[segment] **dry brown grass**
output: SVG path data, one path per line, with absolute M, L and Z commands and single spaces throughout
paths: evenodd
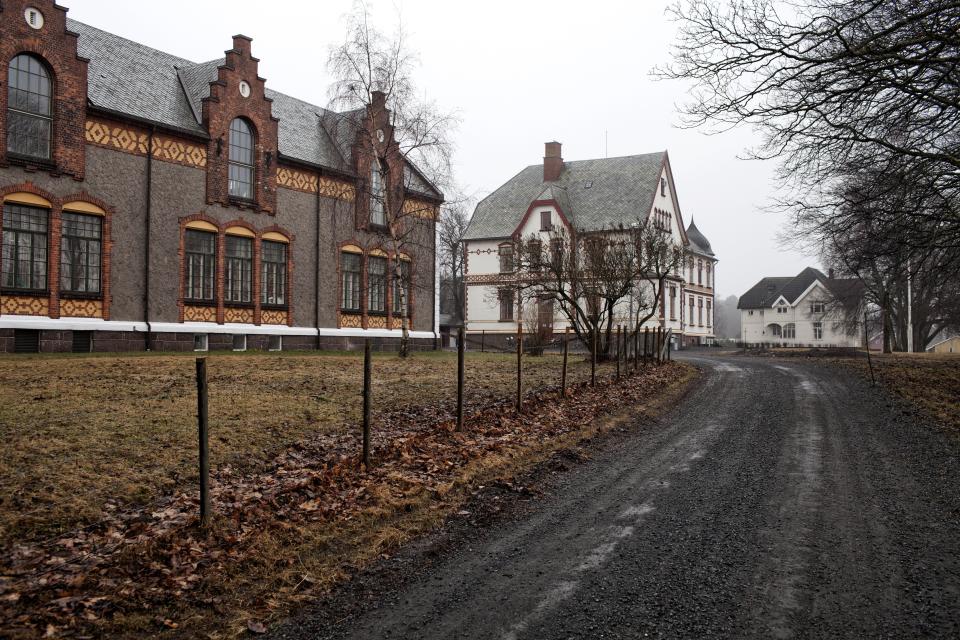
M 950 428 L 960 435 L 960 356 L 949 354 L 896 354 L 873 355 L 874 372 L 878 383 L 891 392 L 917 406 L 926 414 Z M 865 358 L 843 360 L 845 365 L 857 369 L 861 375 L 869 377 L 868 362 Z
M 0 549 L 14 541 L 45 538 L 97 520 L 106 509 L 121 509 L 150 502 L 196 481 L 196 439 L 194 358 L 189 354 L 67 357 L 18 356 L 0 357 L 0 436 L 4 444 L 0 464 Z M 313 434 L 339 432 L 351 438 L 360 415 L 359 381 L 363 378 L 361 354 L 249 354 L 209 355 L 211 467 L 227 465 L 241 473 L 261 471 L 279 452 Z M 455 353 L 421 353 L 405 361 L 392 354 L 377 354 L 374 363 L 374 407 L 389 410 L 453 401 L 455 391 Z M 474 405 L 513 393 L 515 383 L 513 355 L 467 354 L 467 399 Z M 525 359 L 524 374 L 527 388 L 558 384 L 559 357 L 546 356 Z M 580 357 L 570 357 L 570 383 L 589 378 L 589 364 Z
M 916 406 L 926 415 L 941 423 L 960 435 L 960 355 L 954 354 L 919 353 L 902 353 L 880 354 L 871 352 L 874 373 L 877 383 L 893 394 Z M 752 351 L 752 354 L 772 357 L 815 358 L 849 368 L 868 380 L 870 376 L 869 362 L 864 350 L 842 349 L 791 349 L 777 348 Z

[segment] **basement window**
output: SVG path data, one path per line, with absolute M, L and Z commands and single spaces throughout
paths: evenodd
M 194 334 L 194 351 L 208 351 L 208 334 Z
M 282 336 L 278 335 L 270 335 L 268 338 L 268 351 L 282 351 Z
M 247 336 L 244 334 L 234 334 L 232 337 L 232 347 L 233 351 L 247 351 Z

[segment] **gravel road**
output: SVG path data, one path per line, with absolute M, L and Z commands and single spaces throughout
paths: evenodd
M 814 362 L 692 354 L 684 357 L 705 371 L 686 399 L 657 421 L 642 420 L 595 451 L 590 460 L 546 482 L 543 496 L 515 518 L 494 525 L 434 559 L 407 557 L 408 574 L 389 585 L 366 585 L 371 596 L 362 604 L 338 609 L 337 599 L 275 628 L 272 638 L 546 639 L 593 638 L 855 638 L 960 637 L 960 439 L 922 422 L 902 406 L 855 377 Z

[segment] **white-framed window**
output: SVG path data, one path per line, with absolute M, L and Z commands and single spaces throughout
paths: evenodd
M 796 329 L 794 323 L 789 323 L 783 326 L 783 339 L 796 339 Z
M 813 336 L 814 340 L 822 340 L 823 336 L 823 329 L 822 322 L 813 322 Z
M 234 334 L 232 337 L 232 351 L 247 351 L 247 336 L 244 334 Z
M 824 308 L 825 306 L 823 302 L 811 302 L 810 305 L 810 314 L 820 314 L 824 313 Z
M 268 351 L 282 351 L 282 335 L 269 335 L 268 338 Z
M 360 296 L 362 273 L 362 259 L 361 255 L 349 252 L 343 252 L 341 255 L 341 267 L 342 291 L 341 310 L 345 311 L 358 312 L 361 310 L 361 301 Z
M 229 128 L 228 149 L 229 158 L 228 167 L 228 192 L 230 197 L 248 200 L 254 200 L 254 157 L 255 143 L 253 130 L 249 123 L 241 118 L 235 118 L 231 123 Z
M 208 351 L 208 334 L 194 334 L 194 351 Z
M 776 308 L 776 312 L 779 314 L 785 314 L 788 312 L 788 308 L 785 306 L 781 305 Z
M 752 309 L 747 311 L 749 316 L 753 316 L 754 315 L 754 311 Z

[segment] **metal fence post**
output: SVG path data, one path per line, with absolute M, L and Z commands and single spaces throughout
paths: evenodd
M 465 336 L 463 327 L 458 328 L 457 363 L 458 370 L 457 387 L 457 420 L 456 431 L 463 431 L 463 422 L 464 418 L 463 414 L 464 394 L 464 366 Z
M 205 527 L 209 524 L 210 516 L 209 473 L 208 393 L 207 370 L 207 361 L 205 357 L 196 358 L 196 377 L 198 396 L 199 455 L 200 512 L 200 520 L 201 526 Z
M 568 358 L 569 338 L 570 328 L 568 325 L 565 330 L 563 345 L 562 372 L 561 379 L 561 398 L 566 398 L 567 369 Z
M 366 470 L 369 470 L 371 465 L 370 458 L 370 422 L 371 400 L 371 371 L 372 367 L 371 358 L 371 343 L 368 337 L 364 342 L 363 385 L 363 416 L 362 439 L 362 461 Z

